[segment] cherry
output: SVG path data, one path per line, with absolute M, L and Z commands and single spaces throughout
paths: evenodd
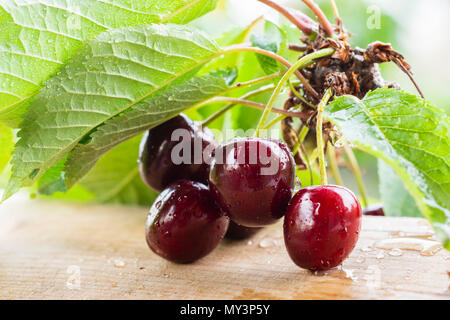
M 217 246 L 227 231 L 229 220 L 216 204 L 208 188 L 202 183 L 185 180 L 180 180 L 172 184 L 159 195 L 150 209 L 146 225 L 146 241 L 153 252 L 166 259 L 178 263 L 190 263 L 207 255 Z
M 209 166 L 202 154 L 204 150 L 209 156 L 217 145 L 216 139 L 211 131 L 206 128 L 202 129 L 200 124 L 193 121 L 183 114 L 177 116 L 150 130 L 142 138 L 139 157 L 139 168 L 141 176 L 144 182 L 153 189 L 160 192 L 170 184 L 180 179 L 186 179 L 206 183 L 208 182 Z M 181 141 L 183 146 L 191 149 L 191 155 L 183 155 L 181 151 L 181 156 L 187 156 L 187 161 L 176 165 L 173 160 L 172 153 L 175 146 L 180 145 Z M 176 136 L 172 140 L 172 135 L 176 129 L 184 129 L 184 131 L 177 131 L 184 134 L 182 137 Z M 200 151 L 196 156 L 195 151 Z M 207 152 L 207 149 L 212 151 Z
M 209 181 L 210 188 L 218 203 L 234 222 L 246 227 L 260 227 L 274 223 L 284 215 L 291 196 L 295 182 L 295 172 L 294 161 L 290 152 L 284 143 L 280 141 L 257 138 L 239 138 L 217 147 L 211 166 Z
M 284 237 L 287 250 L 294 263 L 303 268 L 313 270 L 320 270 L 332 268 L 341 264 L 354 248 L 358 239 L 361 225 L 361 207 L 355 195 L 345 187 L 331 185 L 307 187 L 302 189 L 291 199 L 284 221 Z
M 225 237 L 231 240 L 242 240 L 250 237 L 262 229 L 263 228 L 257 228 L 245 227 L 238 224 L 230 220 L 229 226 L 226 234 Z
M 367 206 L 367 207 L 363 209 L 363 215 L 374 216 L 385 216 L 385 215 L 382 204 L 375 204 L 373 205 Z

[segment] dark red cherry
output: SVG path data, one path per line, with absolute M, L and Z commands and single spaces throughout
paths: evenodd
M 229 226 L 227 232 L 225 236 L 225 238 L 232 240 L 242 240 L 250 237 L 255 234 L 263 228 L 259 228 L 245 227 L 240 225 L 230 220 Z
M 185 114 L 181 114 L 150 130 L 142 138 L 139 157 L 139 169 L 143 181 L 153 189 L 160 192 L 170 184 L 180 179 L 186 179 L 200 182 L 207 183 L 208 179 L 210 159 L 208 159 L 217 144 L 216 140 L 212 132 L 206 128 L 201 128 L 200 124 L 192 121 Z M 205 156 L 202 155 L 205 150 Z
M 363 215 L 374 216 L 385 216 L 385 215 L 382 204 L 375 204 L 373 205 L 367 206 L 367 207 L 363 209 Z
M 284 222 L 284 237 L 287 250 L 294 263 L 303 268 L 313 270 L 323 270 L 339 266 L 353 250 L 358 240 L 362 217 L 361 207 L 354 193 L 344 187 L 331 185 L 326 186 L 314 186 L 301 189 L 292 199 L 288 207 Z
M 240 225 L 248 227 L 260 227 L 275 223 L 279 219 L 285 214 L 287 206 L 291 197 L 295 182 L 295 172 L 294 161 L 290 152 L 283 142 L 274 140 L 255 138 L 240 138 L 221 145 L 216 149 L 216 153 L 211 165 L 209 181 L 210 188 L 222 209 L 229 215 L 232 220 Z
M 189 263 L 206 256 L 217 246 L 227 231 L 229 220 L 218 207 L 207 187 L 201 183 L 185 180 L 180 180 L 172 184 L 159 195 L 150 209 L 146 225 L 146 241 L 153 252 L 166 259 L 178 263 Z

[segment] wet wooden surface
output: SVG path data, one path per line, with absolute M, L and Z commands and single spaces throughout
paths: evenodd
M 423 219 L 405 218 L 364 217 L 362 233 L 357 247 L 341 268 L 315 274 L 297 267 L 291 262 L 284 248 L 281 224 L 267 228 L 246 242 L 224 242 L 209 256 L 191 265 L 177 265 L 161 259 L 148 250 L 144 238 L 145 209 L 139 208 L 100 206 L 92 206 L 40 201 L 17 197 L 0 206 L 0 299 L 400 299 L 450 299 L 449 287 L 450 255 L 444 248 L 433 254 L 417 251 L 421 239 L 432 240 L 430 225 Z M 384 246 L 399 237 L 412 239 L 406 247 L 417 250 L 404 250 L 379 249 L 380 241 L 385 241 Z

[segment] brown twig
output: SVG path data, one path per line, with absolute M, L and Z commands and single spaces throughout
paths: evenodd
M 204 105 L 214 103 L 227 102 L 235 104 L 240 104 L 262 110 L 266 110 L 266 105 L 264 104 L 242 99 L 230 97 L 215 97 L 208 100 L 201 104 Z M 294 112 L 276 108 L 272 108 L 272 112 L 285 115 L 291 117 L 299 118 L 302 119 L 306 119 L 310 117 L 312 113 L 306 112 Z
M 302 0 L 313 12 L 317 17 L 321 26 L 323 27 L 327 35 L 329 36 L 333 35 L 333 29 L 331 23 L 330 23 L 325 15 L 318 5 L 312 0 Z
M 293 51 L 300 52 L 305 52 L 308 48 L 308 46 L 304 46 L 296 44 L 290 43 L 289 42 L 288 47 L 289 49 Z
M 312 32 L 314 28 L 315 22 L 307 17 L 308 16 L 301 16 L 295 15 L 283 6 L 276 3 L 270 0 L 257 0 L 269 6 L 284 16 L 300 29 L 305 35 L 310 35 Z
M 335 0 L 330 0 L 330 2 L 335 18 L 336 23 L 339 27 L 340 29 L 342 26 L 342 21 L 340 17 L 339 13 Z
M 396 65 L 407 75 L 419 93 L 423 100 L 424 99 L 425 99 L 424 95 L 415 80 L 411 73 L 402 63 L 399 59 L 395 58 L 393 60 Z

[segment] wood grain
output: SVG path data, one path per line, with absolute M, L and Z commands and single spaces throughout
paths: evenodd
M 393 256 L 387 251 L 370 247 L 377 241 L 400 235 L 426 235 L 432 232 L 429 224 L 423 219 L 405 218 L 364 217 L 362 234 L 357 247 L 341 268 L 315 274 L 297 267 L 289 259 L 282 240 L 282 230 L 279 224 L 267 228 L 248 241 L 238 242 L 225 241 L 209 256 L 191 265 L 178 265 L 165 261 L 148 250 L 144 238 L 145 209 L 139 208 L 83 205 L 29 200 L 19 196 L 0 206 L 0 299 L 400 299 L 450 299 L 449 287 L 450 255 L 443 249 L 432 256 L 423 256 L 417 251 L 402 251 L 402 256 Z

